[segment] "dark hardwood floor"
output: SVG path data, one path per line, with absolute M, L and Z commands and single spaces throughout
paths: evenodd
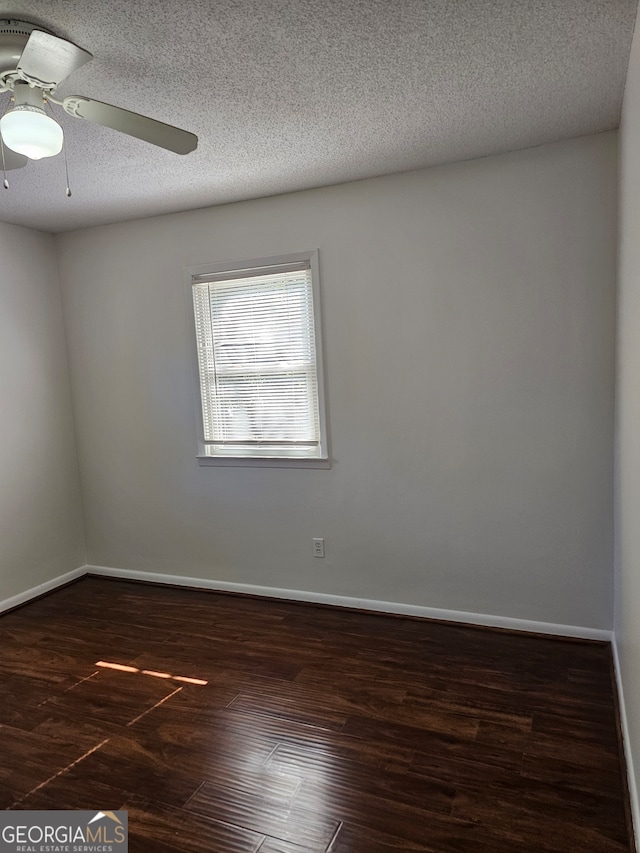
M 336 610 L 327 608 L 91 578 L 87 578 L 0 617 L 0 800 L 4 809 L 129 809 L 130 851 L 148 853 L 419 853 L 511 853 L 515 852 L 632 851 L 626 823 L 625 790 L 617 734 L 608 645 Z

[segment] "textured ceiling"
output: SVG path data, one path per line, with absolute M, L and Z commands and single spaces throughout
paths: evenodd
M 0 220 L 54 232 L 341 182 L 507 151 L 617 127 L 636 9 L 634 0 L 218 0 L 0 0 L 0 16 L 34 21 L 90 51 L 95 59 L 63 82 L 57 95 L 82 94 L 188 129 L 200 137 L 194 153 L 181 157 L 119 133 L 62 115 L 73 196 L 66 198 L 64 156 L 31 163 L 24 169 L 9 173 L 10 190 L 0 189 Z

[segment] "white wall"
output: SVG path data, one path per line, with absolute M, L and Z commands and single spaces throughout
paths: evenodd
M 0 602 L 83 565 L 85 556 L 78 473 L 58 276 L 53 237 L 0 222 Z
M 487 159 L 283 196 L 86 230 L 57 237 L 85 502 L 89 563 L 114 567 L 320 592 L 599 628 L 612 626 L 612 492 L 617 136 L 610 133 Z M 329 423 L 334 464 L 332 471 L 198 468 L 183 267 L 210 261 L 260 257 L 317 247 L 320 255 Z M 312 558 L 313 536 L 325 537 L 326 560 Z
M 615 615 L 615 633 L 626 714 L 628 755 L 632 766 L 632 800 L 635 808 L 636 832 L 640 834 L 640 810 L 637 791 L 640 787 L 640 417 L 640 84 L 640 32 L 636 29 L 627 76 L 620 134 L 620 193 L 617 424 L 616 491 L 617 525 Z

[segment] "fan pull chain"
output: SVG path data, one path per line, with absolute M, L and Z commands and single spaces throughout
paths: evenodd
M 68 164 L 66 149 L 66 143 L 63 147 L 63 151 L 65 167 L 66 177 L 66 195 L 69 199 L 72 195 L 70 187 L 69 175 Z
M 3 168 L 4 178 L 3 184 L 5 189 L 9 189 L 9 183 L 7 178 L 5 161 L 5 157 L 4 144 L 0 135 L 0 148 L 2 156 L 2 164 Z
M 66 138 L 65 136 L 62 151 L 65 165 L 66 183 L 66 195 L 69 199 L 72 195 L 70 187 L 68 164 L 66 148 Z M 51 103 L 52 98 L 49 93 L 49 96 L 44 98 L 45 108 L 48 106 L 50 112 L 53 118 L 57 121 L 56 116 Z M 61 103 L 57 101 L 53 101 L 56 103 Z
M 0 149 L 2 157 L 2 163 L 4 178 L 3 185 L 5 189 L 9 189 L 9 183 L 7 177 L 6 171 L 5 156 L 5 150 L 3 140 L 0 134 Z M 5 112 L 7 111 L 11 103 L 12 98 L 10 98 L 5 108 Z

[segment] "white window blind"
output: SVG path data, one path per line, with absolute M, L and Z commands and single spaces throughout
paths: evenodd
M 321 457 L 321 440 L 312 277 L 309 262 L 192 277 L 193 300 L 205 448 L 207 455 L 303 457 Z

